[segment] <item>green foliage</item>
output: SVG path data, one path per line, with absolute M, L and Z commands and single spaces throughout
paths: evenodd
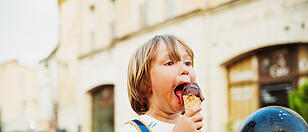
M 227 132 L 234 132 L 233 127 L 233 121 L 231 120 L 229 120 L 226 125 Z
M 296 91 L 294 90 L 290 92 L 288 96 L 289 100 L 289 107 L 295 111 L 300 115 L 301 115 L 307 123 L 308 119 L 308 81 L 306 81 L 303 85 L 299 86 L 298 90 Z
M 0 132 L 3 132 L 2 127 L 3 127 L 2 124 L 1 119 L 0 122 Z

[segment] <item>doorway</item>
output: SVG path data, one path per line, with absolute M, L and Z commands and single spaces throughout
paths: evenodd
M 91 92 L 92 96 L 92 132 L 113 132 L 114 130 L 114 85 L 103 85 L 93 89 Z

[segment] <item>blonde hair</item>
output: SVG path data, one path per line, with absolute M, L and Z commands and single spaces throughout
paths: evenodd
M 179 53 L 179 46 L 176 44 L 180 44 L 184 48 L 188 55 L 191 59 L 193 66 L 193 61 L 194 55 L 192 50 L 182 41 L 176 37 L 172 35 L 158 35 L 148 41 L 136 50 L 136 52 L 131 56 L 128 67 L 128 82 L 127 80 L 128 88 L 128 94 L 131 106 L 135 112 L 139 115 L 141 115 L 148 111 L 150 105 L 147 97 L 150 93 L 151 89 L 150 88 L 151 84 L 150 75 L 150 70 L 152 62 L 154 61 L 159 47 L 159 41 L 164 41 L 166 45 L 171 61 L 180 61 L 181 57 Z

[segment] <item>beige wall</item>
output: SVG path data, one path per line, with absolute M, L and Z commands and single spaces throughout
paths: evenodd
M 254 1 L 256 0 L 244 1 L 236 0 L 232 1 L 228 0 L 216 0 L 197 1 L 198 4 L 191 4 L 185 0 L 179 1 L 173 6 L 175 7 L 174 16 L 168 16 L 169 6 L 162 0 L 150 0 L 145 2 L 150 3 L 147 12 L 147 25 L 142 25 L 140 9 L 145 1 L 129 0 L 116 0 L 114 4 L 109 0 L 98 1 L 76 0 L 63 3 L 61 13 L 68 14 L 62 16 L 62 25 L 60 46 L 55 59 L 59 62 L 60 93 L 59 118 L 59 126 L 73 132 L 80 124 L 83 131 L 90 132 L 91 128 L 91 101 L 88 91 L 97 86 L 107 84 L 115 84 L 115 128 L 116 130 L 126 121 L 135 117 L 136 115 L 130 107 L 127 96 L 126 81 L 127 66 L 129 57 L 136 48 L 150 38 L 157 34 L 169 33 L 178 36 L 191 46 L 196 55 L 195 68 L 197 72 L 197 79 L 206 97 L 204 114 L 205 116 L 205 126 L 204 130 L 221 132 L 226 131 L 227 122 L 231 119 L 228 114 L 227 72 L 224 63 L 241 54 L 259 48 L 266 46 L 289 43 L 308 42 L 308 31 L 307 26 L 301 26 L 308 24 L 307 10 L 307 1 L 301 0 L 296 1 L 280 0 L 274 0 L 270 1 L 264 0 Z M 115 22 L 115 39 L 110 35 L 109 24 Z M 95 4 L 95 13 L 89 11 L 89 5 Z M 95 32 L 94 46 L 90 35 L 93 29 Z M 202 8 L 194 13 L 183 15 L 182 13 Z M 117 40 L 113 44 L 112 40 Z

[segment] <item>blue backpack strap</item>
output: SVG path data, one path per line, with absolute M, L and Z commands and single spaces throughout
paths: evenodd
M 126 124 L 129 123 L 133 125 L 137 128 L 138 132 L 153 132 L 151 130 L 145 123 L 138 119 L 133 119 L 135 120 L 132 120 L 128 122 L 124 123 Z

